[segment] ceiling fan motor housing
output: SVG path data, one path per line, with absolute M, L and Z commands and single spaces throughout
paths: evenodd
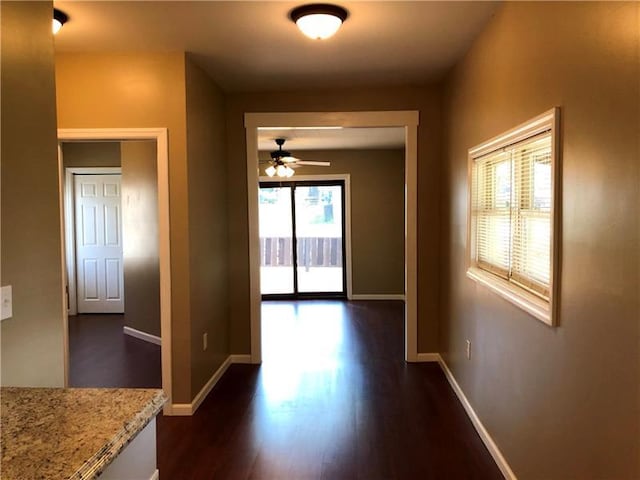
M 290 157 L 291 153 L 287 151 L 281 150 L 276 150 L 278 151 L 273 151 L 270 153 L 271 157 L 273 160 L 277 160 L 283 157 Z
M 283 157 L 291 157 L 291 153 L 282 149 L 283 144 L 284 144 L 286 139 L 282 138 L 276 138 L 275 141 L 279 148 L 278 150 L 270 152 L 270 155 L 273 160 L 276 161 Z

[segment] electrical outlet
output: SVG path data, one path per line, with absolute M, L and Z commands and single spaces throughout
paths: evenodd
M 205 332 L 203 335 L 203 351 L 206 351 L 208 347 L 208 333 Z
M 0 300 L 1 304 L 1 320 L 7 319 L 12 317 L 12 286 L 5 286 L 1 288 Z
M 471 341 L 467 339 L 466 342 L 466 356 L 467 360 L 470 360 L 471 358 Z

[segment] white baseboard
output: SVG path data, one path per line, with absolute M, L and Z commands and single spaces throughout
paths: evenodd
M 228 356 L 219 368 L 214 373 L 196 396 L 191 403 L 185 404 L 173 404 L 171 414 L 175 416 L 190 416 L 194 414 L 204 400 L 226 371 L 231 364 L 251 364 L 251 355 L 238 354 L 234 354 Z
M 504 476 L 508 480 L 517 480 L 517 478 L 499 449 L 477 415 L 475 411 L 450 370 L 443 359 L 439 354 L 435 354 L 440 365 L 446 377 L 465 410 L 475 428 L 486 447 Z M 432 355 L 430 354 L 418 354 L 421 355 Z
M 173 403 L 171 406 L 171 411 L 170 416 L 190 416 L 194 413 L 192 403 Z
M 150 480 L 159 480 L 159 471 L 157 468 L 150 478 Z
M 157 345 L 161 345 L 161 337 L 154 335 L 132 328 L 133 327 L 123 326 L 123 333 L 131 336 Z
M 439 362 L 440 360 L 440 355 L 437 353 L 417 353 L 416 357 L 415 362 Z
M 405 300 L 405 294 L 352 294 L 349 300 Z
M 234 364 L 250 364 L 252 363 L 250 354 L 232 354 L 231 356 L 230 354 L 231 363 Z

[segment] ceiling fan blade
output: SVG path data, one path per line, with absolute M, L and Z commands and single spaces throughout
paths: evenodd
M 297 165 L 318 166 L 331 166 L 330 162 L 324 161 L 308 161 L 298 160 L 300 161 L 296 161 Z
M 284 163 L 292 163 L 301 161 L 297 158 L 292 156 L 283 156 L 279 159 Z

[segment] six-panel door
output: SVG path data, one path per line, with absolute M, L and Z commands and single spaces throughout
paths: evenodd
M 74 175 L 75 197 L 76 260 L 77 276 L 77 301 L 78 313 L 124 313 L 124 305 L 121 200 L 121 175 Z

